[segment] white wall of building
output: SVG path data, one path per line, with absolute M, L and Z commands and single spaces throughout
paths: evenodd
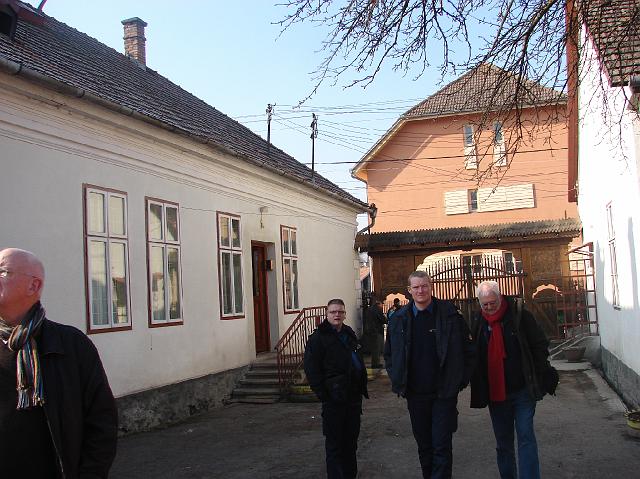
M 584 230 L 584 242 L 594 242 L 598 316 L 600 327 L 601 345 L 629 368 L 640 375 L 640 293 L 640 199 L 638 161 L 639 142 L 637 116 L 627 108 L 628 88 L 608 87 L 608 80 L 596 61 L 593 46 L 590 42 L 586 45 L 585 56 L 588 60 L 583 67 L 579 99 L 580 120 L 579 135 L 579 194 L 578 207 Z M 612 266 L 609 250 L 609 230 L 607 220 L 607 207 L 610 203 L 611 207 L 615 237 L 619 295 L 619 306 L 613 306 Z
M 47 274 L 43 303 L 50 319 L 87 331 L 83 220 L 83 183 L 127 192 L 129 270 L 132 329 L 89 335 L 99 350 L 114 391 L 119 396 L 243 366 L 255 357 L 252 293 L 251 241 L 265 242 L 276 266 L 269 274 L 272 346 L 297 315 L 284 313 L 280 224 L 298 228 L 300 306 L 323 305 L 331 297 L 344 297 L 351 318 L 358 318 L 358 259 L 353 248 L 357 210 L 323 193 L 237 159 L 189 139 L 100 108 L 88 102 L 49 92 L 17 78 L 1 75 L 0 86 L 0 248 L 14 246 L 34 251 L 44 262 Z M 179 203 L 184 325 L 155 328 L 148 327 L 145 196 Z M 241 216 L 243 261 L 244 319 L 220 320 L 216 210 Z M 260 207 L 268 207 L 261 216 Z

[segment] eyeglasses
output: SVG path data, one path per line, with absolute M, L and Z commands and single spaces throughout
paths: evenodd
M 497 306 L 498 302 L 499 301 L 491 301 L 484 303 L 480 303 L 480 307 L 483 309 L 491 308 Z
M 18 271 L 12 271 L 2 268 L 0 268 L 0 278 L 8 278 L 10 275 L 15 274 L 20 274 L 26 276 L 32 277 L 33 278 L 37 278 L 37 276 L 36 276 Z

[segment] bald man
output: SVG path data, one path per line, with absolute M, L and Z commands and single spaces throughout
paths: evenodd
M 117 412 L 114 399 L 95 346 L 83 333 L 75 328 L 48 320 L 40 302 L 45 276 L 43 265 L 33 253 L 16 248 L 0 249 L 0 367 L 0 468 L 2 477 L 17 477 L 48 479 L 106 478 L 115 455 L 117 431 Z

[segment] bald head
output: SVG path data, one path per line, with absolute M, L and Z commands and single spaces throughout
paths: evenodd
M 41 261 L 31 252 L 16 248 L 0 249 L 0 316 L 8 325 L 17 325 L 33 305 L 40 300 L 44 284 L 44 268 Z
M 0 265 L 2 259 L 9 258 L 20 272 L 38 278 L 42 281 L 44 281 L 44 267 L 41 261 L 31 252 L 17 248 L 7 248 L 0 251 Z

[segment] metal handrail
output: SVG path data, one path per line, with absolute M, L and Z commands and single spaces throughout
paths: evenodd
M 283 335 L 276 345 L 278 377 L 281 393 L 285 392 L 287 387 L 291 384 L 295 373 L 303 362 L 304 350 L 309 336 L 326 317 L 326 306 L 315 306 L 302 309 L 291 325 Z

